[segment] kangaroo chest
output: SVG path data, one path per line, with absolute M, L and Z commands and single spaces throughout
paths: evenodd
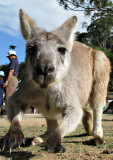
M 40 92 L 40 94 L 36 94 L 29 99 L 32 102 L 30 102 L 32 106 L 33 106 L 39 110 L 44 116 L 50 119 L 54 119 L 62 116 L 63 106 L 64 106 L 63 97 L 62 93 L 58 90 L 56 90 L 53 92 L 50 90 L 46 91 L 48 92 Z

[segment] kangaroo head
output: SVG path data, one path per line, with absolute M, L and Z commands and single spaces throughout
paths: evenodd
M 51 86 L 60 81 L 64 78 L 68 71 L 70 65 L 71 57 L 71 51 L 73 46 L 74 38 L 74 32 L 76 27 L 77 21 L 76 15 L 75 17 L 70 18 L 57 29 L 50 32 L 47 32 L 43 29 L 36 25 L 35 21 L 30 18 L 24 11 L 20 9 L 20 22 L 21 30 L 22 34 L 26 41 L 26 66 L 28 74 L 28 78 L 33 81 L 37 85 L 42 88 L 46 88 Z

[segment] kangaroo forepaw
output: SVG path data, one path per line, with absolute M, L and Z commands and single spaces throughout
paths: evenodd
M 40 144 L 40 146 L 42 149 L 43 150 L 47 151 L 49 153 L 58 153 L 58 152 L 62 153 L 66 152 L 66 149 L 60 145 L 54 145 L 53 147 L 53 144 L 46 143 L 42 142 L 44 143 Z
M 20 149 L 21 144 L 24 143 L 25 143 L 24 135 L 22 131 L 21 127 L 18 120 L 13 120 L 11 124 L 11 126 L 6 134 L 1 140 L 1 151 L 3 152 L 7 144 L 9 149 L 10 149 L 10 154 L 11 152 L 11 150 L 13 146 L 16 146 Z
M 65 148 L 61 146 L 57 146 L 53 147 L 54 146 L 49 146 L 49 143 L 46 147 L 46 151 L 49 153 L 58 153 L 58 152 L 62 153 L 66 152 L 66 149 Z
M 50 136 L 47 141 L 47 143 L 45 149 L 46 151 L 50 153 L 54 153 L 61 152 L 62 153 L 66 151 L 66 150 L 63 146 L 62 148 L 61 141 L 61 135 L 59 130 L 57 128 Z

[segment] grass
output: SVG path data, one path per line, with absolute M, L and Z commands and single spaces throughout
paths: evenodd
M 92 137 L 87 136 L 84 134 L 85 132 L 82 124 L 80 124 L 76 130 L 76 132 L 74 132 L 63 139 L 62 145 L 66 148 L 66 152 L 64 153 L 55 153 L 57 154 L 48 153 L 45 151 L 41 150 L 40 146 L 36 145 L 37 146 L 31 146 L 21 147 L 21 150 L 17 149 L 17 148 L 12 150 L 12 154 L 10 156 L 9 151 L 7 151 L 2 154 L 0 152 L 0 160 L 7 160 L 5 159 L 12 160 L 37 160 L 62 160 L 83 160 L 88 159 L 86 160 L 94 159 L 101 160 L 99 159 L 112 160 L 113 158 L 113 154 L 103 154 L 103 151 L 107 149 L 113 150 L 113 122 L 111 121 L 112 115 L 107 117 L 107 114 L 105 118 L 105 119 L 110 121 L 103 121 L 104 134 L 104 138 L 105 142 L 103 145 L 99 146 L 90 146 L 86 143 L 83 143 L 89 141 Z M 42 122 L 42 119 L 38 119 L 38 123 L 37 120 L 33 122 L 31 126 L 28 121 L 30 121 L 33 119 L 24 119 L 22 123 L 22 127 L 24 134 L 26 138 L 31 138 L 36 137 L 41 134 L 42 134 L 46 131 L 46 127 L 45 122 Z M 1 137 L 7 132 L 8 128 L 5 124 L 4 126 L 1 121 L 2 126 L 0 126 L 0 137 Z

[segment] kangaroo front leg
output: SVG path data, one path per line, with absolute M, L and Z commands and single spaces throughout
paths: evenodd
M 56 129 L 58 125 L 57 120 L 51 120 L 53 119 L 49 120 L 51 119 L 46 119 L 47 125 L 47 131 L 43 134 L 38 137 L 36 137 L 33 141 L 34 143 L 33 144 L 37 143 L 41 143 L 46 141 L 52 132 Z
M 49 152 L 65 152 L 65 148 L 62 147 L 61 142 L 62 138 L 66 135 L 70 133 L 75 130 L 75 129 L 78 125 L 80 122 L 82 118 L 82 113 L 83 115 L 82 111 L 81 106 L 77 106 L 76 108 L 69 106 L 67 106 L 66 110 L 65 110 L 63 119 L 62 119 L 61 123 L 53 132 L 48 139 L 47 142 L 46 150 Z
M 4 151 L 4 149 L 7 143 L 8 144 L 10 151 L 11 154 L 11 150 L 13 146 L 18 146 L 19 149 L 22 143 L 26 143 L 24 141 L 24 135 L 22 131 L 21 127 L 19 123 L 19 121 L 17 117 L 16 116 L 13 120 L 9 129 L 5 136 L 3 137 L 1 141 L 2 145 L 1 151 Z

